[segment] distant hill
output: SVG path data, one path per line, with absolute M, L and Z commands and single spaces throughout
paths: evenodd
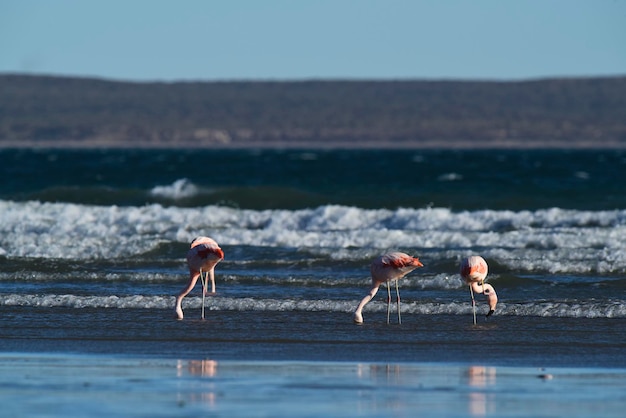
M 536 147 L 590 146 L 595 147 L 626 147 L 626 77 L 536 80 L 515 82 L 441 81 L 324 81 L 320 80 L 283 82 L 259 81 L 148 83 L 111 81 L 95 79 L 16 75 L 0 75 L 0 146 L 134 146 L 307 147 Z

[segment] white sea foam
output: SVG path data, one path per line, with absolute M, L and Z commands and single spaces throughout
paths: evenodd
M 517 271 L 626 273 L 626 210 L 586 211 L 551 209 L 518 212 L 489 210 L 456 212 L 443 208 L 411 209 L 365 209 L 332 205 L 300 210 L 250 210 L 216 206 L 193 208 L 166 207 L 156 204 L 138 207 L 92 206 L 67 203 L 53 203 L 0 201 L 0 256 L 12 258 L 27 257 L 73 259 L 77 260 L 126 257 L 151 251 L 162 243 L 178 242 L 187 243 L 197 235 L 209 235 L 225 246 L 247 245 L 265 247 L 308 248 L 333 254 L 334 259 L 350 258 L 353 252 L 347 249 L 379 252 L 388 249 L 402 249 L 417 253 L 428 251 L 435 256 L 453 253 L 459 256 L 477 251 L 483 255 Z
M 155 186 L 150 192 L 151 195 L 176 200 L 192 197 L 198 194 L 199 190 L 197 186 L 187 179 L 178 179 L 172 185 L 159 186 Z
M 66 294 L 62 295 L 53 295 L 7 294 L 0 298 L 0 306 L 19 306 L 49 308 L 54 307 L 77 308 L 144 309 L 171 309 L 174 305 L 174 297 L 133 295 L 125 296 L 83 296 Z M 626 304 L 618 301 L 573 301 L 564 300 L 521 303 L 499 303 L 496 315 L 509 316 L 599 318 L 626 318 Z M 284 312 L 294 311 L 317 312 L 340 312 L 351 313 L 358 304 L 357 300 L 350 301 L 264 298 L 238 298 L 216 297 L 210 299 L 206 309 L 218 311 L 261 311 Z M 416 301 L 402 303 L 402 312 L 406 314 L 435 315 L 471 315 L 472 311 L 470 303 L 452 302 L 443 303 Z M 366 315 L 386 312 L 386 302 L 374 301 L 367 305 Z M 187 297 L 185 301 L 185 309 L 198 309 L 201 305 L 201 297 Z
M 457 173 L 451 172 L 453 173 L 446 173 L 439 176 L 438 176 L 437 180 L 440 181 L 458 181 L 463 179 L 463 176 Z

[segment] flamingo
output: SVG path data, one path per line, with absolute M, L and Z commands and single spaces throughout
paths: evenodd
M 461 260 L 460 270 L 460 274 L 469 286 L 472 301 L 474 326 L 476 323 L 476 307 L 474 297 L 474 293 L 483 293 L 488 297 L 489 307 L 490 309 L 486 316 L 487 317 L 491 316 L 495 311 L 498 299 L 494 288 L 489 284 L 484 283 L 488 272 L 488 266 L 485 260 L 479 256 L 471 256 Z
M 178 319 L 183 319 L 182 300 L 194 287 L 200 277 L 203 289 L 202 304 L 202 319 L 204 319 L 204 301 L 207 294 L 208 281 L 210 278 L 211 284 L 211 294 L 215 294 L 215 289 L 214 268 L 224 257 L 224 253 L 217 243 L 211 238 L 201 236 L 194 239 L 191 243 L 191 247 L 187 254 L 187 261 L 189 269 L 190 278 L 188 284 L 177 296 L 175 310 Z
M 370 268 L 372 281 L 372 286 L 367 295 L 361 301 L 356 309 L 353 319 L 356 324 L 363 324 L 362 310 L 367 303 L 376 295 L 381 284 L 386 283 L 388 296 L 387 303 L 387 322 L 389 325 L 391 296 L 390 287 L 390 282 L 395 282 L 397 298 L 398 322 L 401 323 L 400 304 L 400 299 L 398 285 L 398 280 L 417 268 L 424 266 L 417 257 L 413 257 L 401 252 L 393 252 L 381 256 L 375 259 L 372 263 Z

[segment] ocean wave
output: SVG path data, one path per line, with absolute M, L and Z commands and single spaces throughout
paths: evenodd
M 150 192 L 150 195 L 175 200 L 189 198 L 195 196 L 199 193 L 200 189 L 187 178 L 177 180 L 170 185 L 158 186 L 153 187 Z
M 122 296 L 100 296 L 54 295 L 6 294 L 0 300 L 0 306 L 17 306 L 39 308 L 55 308 L 59 307 L 80 309 L 87 308 L 134 309 L 173 309 L 175 297 L 134 295 Z M 617 300 L 599 301 L 559 300 L 561 301 L 541 301 L 522 303 L 500 303 L 495 315 L 508 316 L 539 317 L 600 318 L 626 318 L 626 303 Z M 337 312 L 352 313 L 358 304 L 358 300 L 342 301 L 326 300 L 260 298 L 245 298 L 211 297 L 206 300 L 206 309 L 210 311 L 259 311 L 282 312 L 296 311 L 317 312 Z M 471 303 L 449 302 L 445 303 L 416 301 L 402 304 L 402 314 L 431 315 L 472 315 Z M 386 302 L 372 301 L 366 308 L 366 315 L 378 314 L 386 312 Z M 185 301 L 184 309 L 199 309 L 201 305 L 201 297 L 187 297 Z M 482 306 L 478 306 L 479 314 Z
M 400 250 L 437 259 L 456 258 L 479 251 L 482 255 L 504 267 L 518 272 L 583 273 L 604 273 L 626 272 L 626 251 L 623 238 L 626 234 L 626 210 L 598 211 L 581 211 L 556 208 L 521 212 L 488 210 L 455 212 L 445 208 L 364 209 L 355 207 L 331 205 L 299 210 L 253 210 L 219 206 L 206 206 L 195 208 L 167 207 L 157 204 L 123 207 L 56 203 L 0 201 L 0 256 L 10 258 L 36 258 L 81 260 L 126 258 L 143 255 L 161 257 L 160 248 L 180 244 L 180 251 L 197 235 L 208 235 L 217 240 L 222 246 L 307 249 L 331 260 L 338 261 L 375 255 L 387 250 Z

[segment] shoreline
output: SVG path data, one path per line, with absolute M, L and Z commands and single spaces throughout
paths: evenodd
M 321 142 L 302 142 L 280 141 L 224 143 L 206 143 L 188 142 L 170 143 L 141 141 L 130 144 L 121 143 L 114 141 L 88 141 L 84 142 L 70 141 L 0 141 L 0 150 L 24 149 L 39 150 L 132 150 L 175 150 L 179 149 L 200 150 L 212 149 L 219 150 L 316 150 L 324 151 L 341 150 L 413 150 L 417 151 L 424 150 L 626 150 L 626 141 L 604 141 L 599 143 L 591 141 L 482 141 L 478 142 L 458 141 L 425 141 L 415 142 L 411 141 L 389 142 L 360 142 L 356 144 L 337 141 Z
M 442 360 L 420 361 L 396 359 L 390 359 L 386 362 L 384 359 L 376 360 L 341 359 L 337 360 L 305 358 L 287 358 L 283 359 L 269 358 L 223 358 L 187 355 L 176 356 L 172 355 L 159 355 L 147 353 L 132 353 L 126 352 L 112 353 L 65 351 L 0 351 L 0 364 L 16 358 L 25 359 L 35 359 L 96 360 L 113 363 L 118 362 L 155 362 L 170 363 L 180 361 L 188 362 L 205 361 L 227 365 L 256 365 L 269 367 L 275 365 L 304 365 L 308 366 L 333 365 L 340 367 L 352 366 L 361 364 L 374 365 L 394 365 L 400 367 L 417 367 L 463 369 L 475 367 L 481 367 L 493 369 L 534 370 L 540 375 L 550 371 L 564 371 L 571 370 L 593 372 L 606 372 L 610 371 L 626 374 L 626 366 L 590 365 L 541 365 L 529 364 L 497 363 L 486 361 L 472 361 L 466 360 L 454 361 Z

